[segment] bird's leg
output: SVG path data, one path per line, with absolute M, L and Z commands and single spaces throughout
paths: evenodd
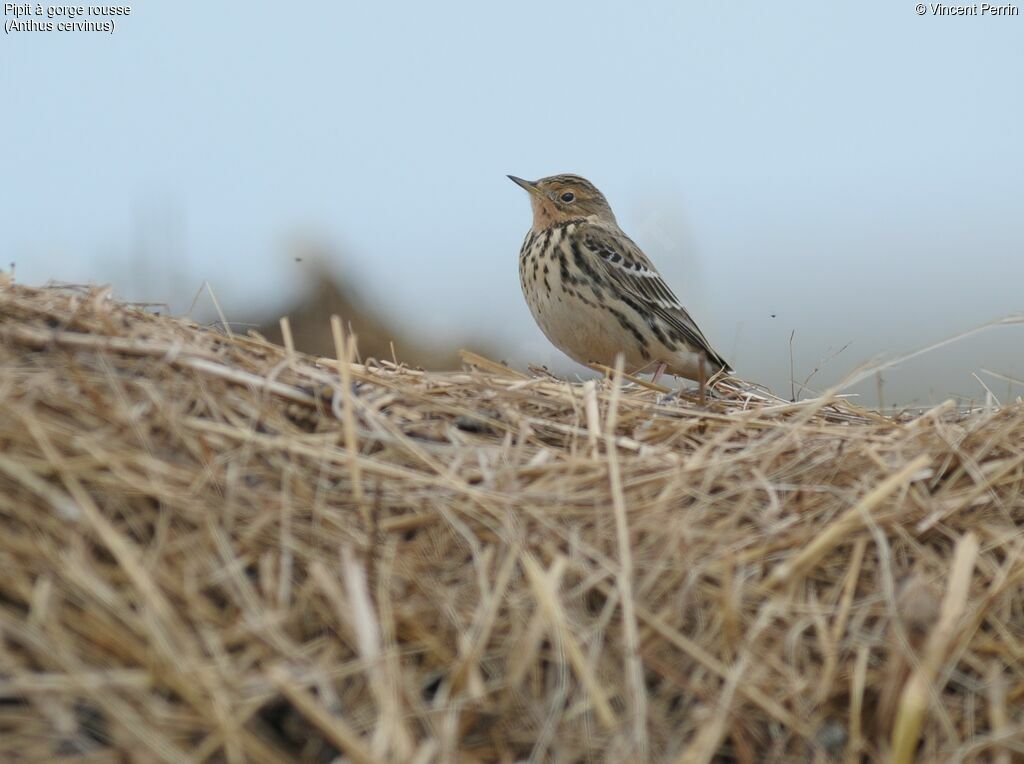
M 651 383 L 656 385 L 660 377 L 665 371 L 667 367 L 667 364 L 663 362 L 659 362 L 652 377 Z
M 705 395 L 707 378 L 706 373 L 705 361 L 703 357 L 699 361 L 699 401 L 701 406 L 705 406 Z

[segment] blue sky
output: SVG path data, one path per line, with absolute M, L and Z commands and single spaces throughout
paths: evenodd
M 906 352 L 993 318 L 1024 310 L 1024 17 L 921 17 L 911 2 L 819 3 L 379 3 L 158 2 L 146 1 L 110 35 L 91 33 L 11 33 L 0 42 L 4 102 L 0 133 L 5 150 L 0 213 L 0 261 L 16 261 L 19 281 L 111 281 L 126 298 L 165 301 L 184 309 L 203 280 L 210 280 L 233 320 L 245 321 L 284 305 L 305 276 L 287 252 L 295 235 L 316 236 L 339 250 L 333 268 L 425 336 L 482 335 L 511 358 L 572 369 L 536 330 L 519 291 L 515 257 L 530 220 L 526 196 L 504 177 L 578 172 L 605 191 L 624 229 L 649 253 L 709 336 L 742 374 L 788 393 L 791 331 L 798 379 L 807 376 L 820 359 L 847 345 L 815 378 L 812 385 L 830 384 L 867 358 Z M 971 373 L 981 368 L 1024 377 L 1024 327 L 1010 327 L 977 337 L 885 373 L 889 403 L 983 393 Z M 1022 392 L 990 381 L 998 395 Z

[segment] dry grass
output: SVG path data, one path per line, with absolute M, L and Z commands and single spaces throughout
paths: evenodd
M 521 375 L 477 358 L 467 372 L 430 374 L 378 364 L 330 363 L 115 303 L 103 291 L 32 289 L 5 284 L 0 296 L 0 759 L 34 761 L 322 761 L 383 762 L 514 761 L 1024 761 L 1024 404 L 962 412 L 947 404 L 902 422 L 863 411 L 833 395 L 791 404 L 729 379 L 704 404 L 613 380 L 581 384 Z

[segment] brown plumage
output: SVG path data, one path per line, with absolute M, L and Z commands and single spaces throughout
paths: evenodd
M 730 367 L 711 345 L 644 253 L 619 227 L 606 198 L 588 180 L 576 175 L 562 174 L 532 182 L 508 176 L 530 193 L 534 219 L 520 252 L 520 274 L 523 291 L 534 318 L 550 341 L 577 362 L 613 365 L 617 353 L 624 353 L 627 371 L 667 372 L 699 381 Z

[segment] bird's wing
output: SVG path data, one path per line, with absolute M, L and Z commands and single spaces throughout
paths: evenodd
M 704 352 L 711 363 L 729 370 L 729 365 L 712 347 L 695 322 L 657 271 L 653 264 L 633 241 L 620 231 L 591 223 L 584 223 L 580 225 L 579 238 L 583 247 L 597 263 L 602 272 L 621 292 L 637 301 L 643 309 L 655 315 L 695 350 Z

